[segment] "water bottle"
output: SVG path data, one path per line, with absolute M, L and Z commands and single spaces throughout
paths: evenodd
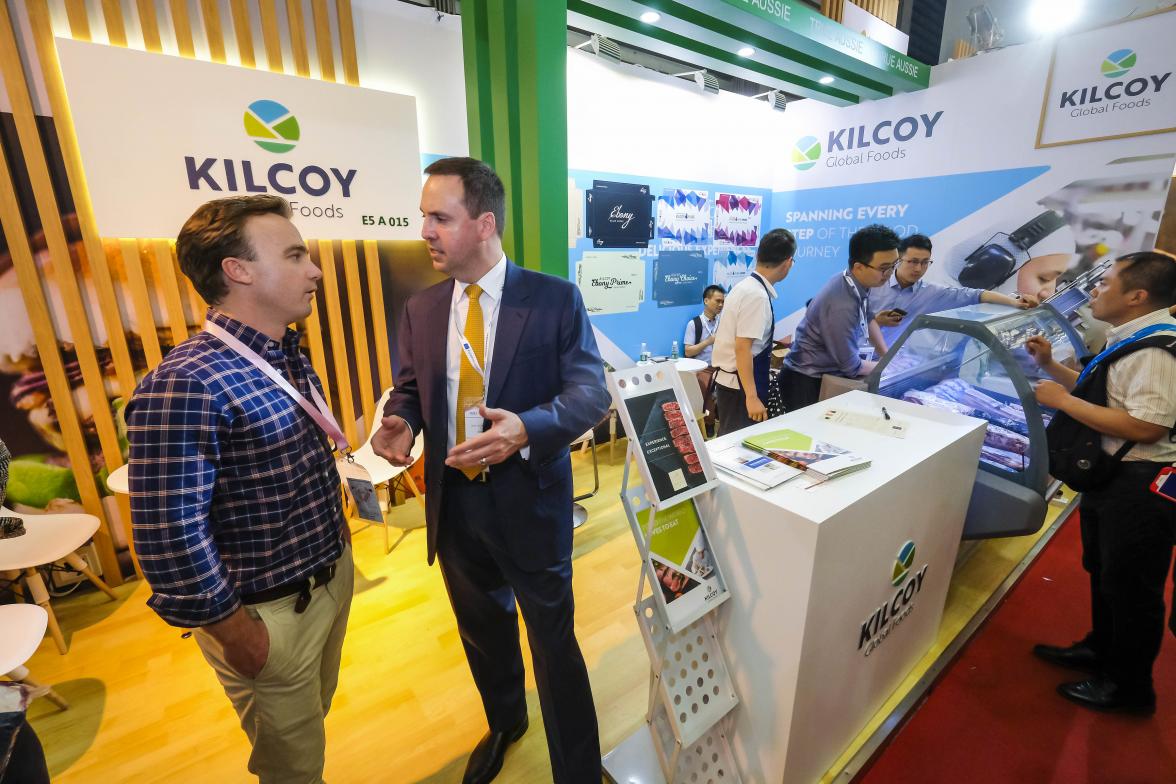
M 670 358 L 673 362 L 679 359 L 679 348 L 678 341 L 674 340 L 672 343 L 672 346 Z
M 645 342 L 641 342 L 638 364 L 642 365 L 647 364 L 650 362 L 651 355 Z

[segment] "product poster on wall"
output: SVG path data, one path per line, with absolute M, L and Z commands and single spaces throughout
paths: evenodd
M 754 259 L 752 255 L 729 250 L 725 259 L 716 259 L 713 264 L 712 279 L 713 284 L 721 286 L 729 293 L 735 285 L 750 276 L 754 266 Z
M 646 566 L 656 596 L 664 607 L 671 627 L 680 629 L 728 596 L 719 571 L 715 568 L 708 539 L 692 499 L 664 509 L 646 509 L 636 513 L 642 536 L 649 530 L 649 515 L 654 515 L 652 533 L 647 541 L 649 556 Z
M 586 195 L 587 235 L 592 241 L 593 247 L 604 248 L 646 248 L 653 235 L 652 197 L 648 185 L 631 183 L 596 180 Z
M 703 292 L 708 284 L 708 270 L 709 264 L 707 258 L 700 251 L 662 251 L 654 262 L 653 285 L 653 297 L 659 307 L 672 307 L 688 305 L 696 305 L 701 302 Z
M 658 199 L 657 234 L 658 238 L 672 240 L 682 244 L 704 244 L 709 242 L 711 217 L 708 192 L 704 190 L 689 190 L 666 188 Z
M 716 195 L 714 230 L 716 243 L 723 243 L 739 246 L 756 246 L 758 242 L 762 213 L 762 200 L 761 196 L 722 193 Z
M 577 268 L 576 282 L 581 291 L 587 311 L 591 314 L 596 315 L 630 312 L 636 311 L 644 297 L 645 263 L 636 253 L 614 252 L 589 252 L 585 253 Z

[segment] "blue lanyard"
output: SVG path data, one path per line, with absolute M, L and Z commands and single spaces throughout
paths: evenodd
M 1176 325 L 1164 324 L 1156 324 L 1141 329 L 1129 337 L 1115 343 L 1109 346 L 1093 358 L 1084 368 L 1080 374 L 1076 383 L 1081 383 L 1089 374 L 1099 364 L 1110 354 L 1122 347 L 1128 345 L 1157 332 L 1167 330 L 1176 331 Z

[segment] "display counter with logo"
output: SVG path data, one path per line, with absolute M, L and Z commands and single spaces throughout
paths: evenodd
M 708 442 L 712 457 L 752 435 L 785 429 L 810 436 L 815 448 L 831 444 L 871 460 L 869 468 L 815 485 L 804 475 L 767 490 L 723 472 L 719 489 L 698 499 L 699 511 L 708 521 L 715 558 L 724 565 L 730 597 L 719 635 L 740 705 L 729 732 L 738 768 L 765 782 L 817 781 L 936 640 L 985 429 L 983 420 L 855 391 Z M 870 425 L 873 420 L 902 425 L 902 438 Z M 832 408 L 844 415 L 840 424 L 825 418 Z

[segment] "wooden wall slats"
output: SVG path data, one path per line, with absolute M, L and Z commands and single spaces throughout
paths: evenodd
M 334 55 L 331 40 L 329 11 L 325 0 L 311 0 L 315 35 L 316 48 L 319 62 L 321 79 L 325 81 L 336 81 Z
M 338 395 L 337 412 L 340 424 L 349 442 L 356 445 L 355 412 L 348 358 L 350 350 L 344 329 L 336 265 L 335 266 L 333 244 L 331 240 L 320 240 L 318 244 L 319 260 L 323 272 L 322 284 L 326 301 L 327 316 Z
M 174 30 L 178 49 L 181 56 L 191 58 L 195 57 L 194 41 L 191 26 L 187 0 L 170 0 L 170 6 Z
M 111 44 L 123 47 L 127 47 L 127 40 L 122 8 L 120 0 L 102 0 L 102 8 L 108 36 Z
M 155 273 L 156 292 L 162 291 L 166 307 L 167 321 L 171 334 L 171 345 L 175 346 L 189 337 L 188 327 L 183 304 L 180 285 L 176 275 L 175 265 L 169 241 L 164 239 L 152 241 Z
M 141 250 L 137 241 L 133 239 L 120 240 L 127 285 L 135 315 L 135 319 L 147 362 L 150 367 L 154 367 L 162 361 L 162 353 L 152 307 L 149 287 L 145 275 Z
M 277 0 L 258 0 L 259 13 L 262 29 L 268 69 L 274 72 L 283 73 L 284 69 L 280 35 L 275 4 Z
M 252 27 L 246 0 L 230 0 L 234 29 L 238 50 L 239 59 L 243 67 L 256 68 Z
M 162 52 L 162 44 L 159 29 L 158 17 L 155 6 L 155 0 L 137 0 L 136 5 L 139 15 L 141 31 L 146 49 L 151 52 Z
M 70 25 L 71 34 L 75 39 L 88 41 L 92 40 L 85 0 L 65 0 L 66 15 Z
M 359 86 L 359 78 L 353 17 L 351 6 L 351 0 L 336 0 L 336 16 L 338 24 L 338 34 L 342 58 L 345 83 L 354 86 Z
M 842 21 L 844 9 L 844 0 L 821 0 L 820 12 L 826 17 L 838 22 Z
M 6 4 L 0 2 L 0 69 L 10 102 L 21 153 L 24 159 L 53 267 L 54 278 L 66 315 L 72 344 L 84 381 L 83 395 L 91 409 L 91 417 L 104 454 L 118 451 L 118 441 L 112 413 L 106 396 L 103 372 L 98 360 L 78 283 L 79 273 L 74 267 L 33 109 L 31 96 L 18 53 L 15 35 Z M 47 307 L 38 308 L 45 296 L 41 288 L 43 271 L 37 268 L 30 252 L 27 258 L 28 268 L 20 275 L 27 285 L 22 285 L 22 293 L 36 329 L 43 333 L 37 351 L 47 351 L 41 358 L 48 377 L 50 370 L 60 374 L 54 382 L 62 396 L 53 395 L 64 437 L 79 439 L 69 449 L 79 491 L 85 509 L 100 519 L 100 529 L 95 538 L 104 571 L 110 571 L 112 586 L 122 583 L 109 526 L 89 460 L 65 370 L 57 351 L 56 326 Z M 4 232 L 11 244 L 14 233 L 26 238 L 23 220 L 9 221 L 14 223 L 13 230 Z M 5 163 L 6 199 L 13 204 L 11 176 Z M 52 347 L 44 334 L 46 330 L 53 332 Z
M 363 298 L 359 272 L 357 248 L 354 241 L 342 241 L 342 249 L 345 287 L 350 318 L 351 336 L 351 345 L 349 353 L 355 358 L 360 404 L 366 427 L 370 429 L 375 402 L 367 335 L 367 325 L 364 318 Z
M 200 0 L 201 12 L 211 59 L 216 63 L 226 63 L 225 50 L 225 42 L 220 17 L 218 0 Z
M 369 309 L 371 315 L 373 340 L 375 345 L 379 380 L 379 394 L 393 386 L 393 378 L 387 325 L 382 283 L 381 268 L 377 241 L 367 240 L 363 243 L 368 285 Z
M 320 321 L 320 312 L 317 297 L 312 303 L 312 310 L 306 320 L 305 338 L 312 365 L 323 386 L 325 401 L 333 411 L 337 411 L 333 402 L 332 383 L 333 379 L 327 368 L 323 336 L 323 331 Z
M 288 25 L 290 33 L 290 42 L 294 60 L 295 71 L 299 76 L 306 77 L 310 76 L 307 39 L 302 0 L 286 0 L 286 8 Z

